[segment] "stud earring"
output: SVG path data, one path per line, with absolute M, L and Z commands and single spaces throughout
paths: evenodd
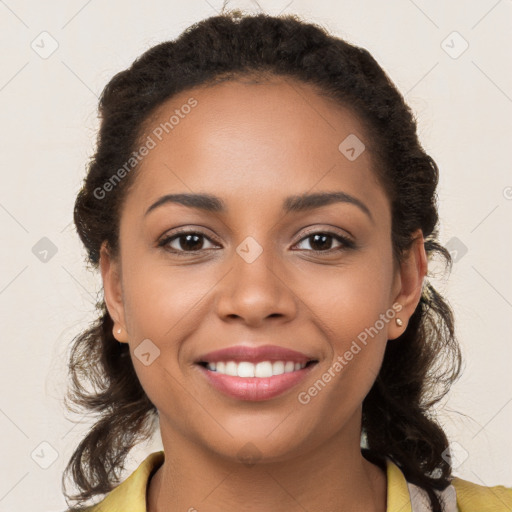
M 399 318 L 397 316 L 396 320 L 396 324 L 399 326 L 402 326 L 403 325 L 403 321 Z
M 122 330 L 121 328 L 117 330 L 117 333 L 120 334 Z

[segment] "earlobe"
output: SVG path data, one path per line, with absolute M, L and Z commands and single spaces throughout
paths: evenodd
M 404 259 L 400 264 L 399 273 L 397 277 L 399 284 L 399 290 L 394 299 L 393 303 L 397 303 L 402 306 L 400 312 L 397 316 L 401 321 L 397 321 L 389 328 L 388 339 L 394 339 L 398 337 L 405 331 L 409 319 L 413 314 L 420 300 L 423 288 L 423 283 L 428 267 L 427 258 L 424 245 L 423 232 L 419 228 L 413 235 L 413 242 Z
M 107 242 L 103 241 L 100 251 L 100 268 L 102 277 L 105 301 L 107 309 L 114 323 L 113 332 L 114 337 L 120 342 L 127 342 L 124 312 L 124 304 L 122 298 L 122 294 L 121 281 L 118 261 L 112 258 L 108 250 Z

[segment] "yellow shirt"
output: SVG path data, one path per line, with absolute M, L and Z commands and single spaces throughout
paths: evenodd
M 443 491 L 442 497 L 445 502 L 446 512 L 512 512 L 512 488 L 501 486 L 486 487 L 455 477 L 449 487 Z M 87 509 L 88 512 L 147 512 L 146 505 L 146 493 L 149 479 L 151 475 L 164 462 L 164 450 L 149 455 L 129 477 L 109 493 L 102 501 L 91 508 Z M 424 491 L 413 484 L 407 482 L 400 468 L 390 460 L 386 458 L 387 494 L 387 512 L 429 512 L 428 500 Z

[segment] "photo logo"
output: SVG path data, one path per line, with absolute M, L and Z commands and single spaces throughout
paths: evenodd
M 297 396 L 298 401 L 303 405 L 308 404 L 312 398 L 318 395 L 334 377 L 340 373 L 341 371 L 363 348 L 354 339 L 350 347 L 343 355 L 339 355 L 336 360 L 327 371 L 323 373 L 319 379 L 310 387 L 305 391 L 301 391 Z M 366 328 L 358 334 L 357 339 L 362 345 L 367 346 L 368 335 L 372 338 L 378 334 L 396 315 L 396 313 L 404 309 L 401 304 L 396 303 L 384 313 L 381 313 L 378 320 L 376 320 L 373 326 Z
M 179 108 L 181 109 L 175 109 L 174 114 L 170 116 L 169 120 L 161 123 L 157 127 L 152 130 L 152 135 L 148 135 L 144 143 L 140 146 L 138 150 L 133 152 L 130 157 L 102 186 L 95 189 L 93 194 L 96 199 L 101 200 L 106 197 L 106 193 L 110 192 L 142 161 L 157 144 L 155 140 L 162 141 L 164 137 L 164 133 L 168 134 L 190 113 L 192 109 L 198 105 L 198 101 L 192 97 Z

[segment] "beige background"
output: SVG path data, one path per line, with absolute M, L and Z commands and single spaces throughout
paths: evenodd
M 93 149 L 97 126 L 96 111 L 98 96 L 107 81 L 153 44 L 174 38 L 191 23 L 216 13 L 223 3 L 216 0 L 109 1 L 83 0 L 38 2 L 0 1 L 1 56 L 0 85 L 2 175 L 0 193 L 0 317 L 2 332 L 0 427 L 0 511 L 61 511 L 66 508 L 59 483 L 64 466 L 89 425 L 87 418 L 74 425 L 62 406 L 66 374 L 66 351 L 71 339 L 92 320 L 100 279 L 86 270 L 82 250 L 72 222 L 72 206 Z M 422 142 L 440 166 L 441 242 L 460 252 L 449 281 L 435 281 L 455 309 L 459 339 L 465 356 L 465 374 L 453 388 L 441 417 L 458 458 L 456 475 L 483 485 L 512 485 L 511 455 L 512 389 L 510 370 L 512 351 L 512 171 L 510 154 L 512 129 L 511 1 L 344 0 L 261 0 L 258 5 L 270 14 L 296 13 L 369 50 L 398 86 L 417 115 Z M 159 435 L 150 446 L 139 446 L 130 457 L 130 472 L 148 453 L 161 447 Z M 32 250 L 46 236 L 58 251 L 43 263 Z M 228 3 L 257 12 L 258 4 L 249 1 Z

